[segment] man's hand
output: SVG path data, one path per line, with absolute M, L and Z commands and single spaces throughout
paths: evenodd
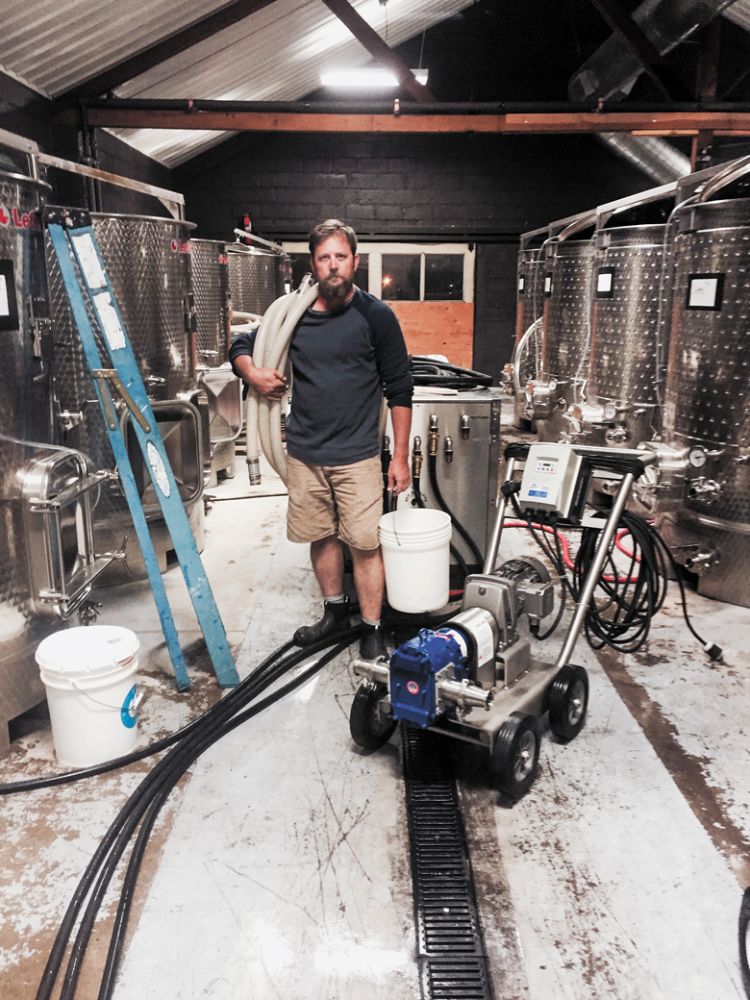
M 288 384 L 284 374 L 274 369 L 253 367 L 252 372 L 247 374 L 246 379 L 257 392 L 270 399 L 280 399 L 288 389 Z
M 389 465 L 388 472 L 388 490 L 396 494 L 400 494 L 406 490 L 410 484 L 410 477 L 408 463 L 405 459 L 401 458 L 393 457 Z

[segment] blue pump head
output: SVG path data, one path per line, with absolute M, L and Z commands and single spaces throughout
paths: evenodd
M 420 630 L 417 636 L 404 643 L 394 651 L 390 659 L 390 693 L 392 716 L 394 720 L 403 720 L 415 723 L 424 728 L 433 723 L 438 715 L 436 683 L 436 676 L 447 667 L 453 666 L 452 678 L 458 680 L 466 678 L 467 654 L 467 643 L 459 631 L 449 627 L 444 627 L 436 631 L 424 628 Z

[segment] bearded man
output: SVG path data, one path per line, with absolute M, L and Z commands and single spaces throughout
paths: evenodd
M 306 646 L 345 627 L 351 610 L 344 589 L 344 556 L 341 542 L 349 547 L 362 623 L 359 655 L 368 660 L 387 655 L 380 622 L 384 593 L 384 568 L 378 540 L 378 521 L 382 511 L 383 480 L 380 460 L 379 417 L 383 395 L 390 407 L 394 441 L 388 476 L 388 490 L 398 494 L 409 486 L 408 451 L 413 386 L 405 343 L 398 320 L 388 305 L 353 284 L 359 260 L 355 230 L 335 218 L 316 225 L 309 235 L 310 266 L 318 285 L 318 297 L 295 329 L 288 352 L 293 374 L 293 401 L 286 423 L 289 500 L 286 530 L 290 541 L 309 544 L 312 565 L 325 602 L 320 620 L 296 630 L 295 642 Z M 229 354 L 236 373 L 261 394 L 277 399 L 287 390 L 283 372 L 254 366 L 250 350 L 236 339 Z

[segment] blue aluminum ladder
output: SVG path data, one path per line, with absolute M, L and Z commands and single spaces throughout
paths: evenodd
M 50 207 L 44 211 L 46 224 L 105 423 L 122 487 L 131 513 L 179 689 L 188 689 L 190 681 L 122 430 L 113 399 L 112 387 L 116 388 L 131 413 L 134 431 L 152 478 L 154 489 L 220 686 L 233 686 L 240 682 L 216 603 L 203 567 L 159 430 L 122 318 L 87 212 L 79 210 Z M 85 301 L 89 301 L 112 365 L 104 367 Z

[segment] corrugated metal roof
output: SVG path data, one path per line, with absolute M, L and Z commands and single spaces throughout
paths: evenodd
M 737 24 L 745 30 L 750 32 L 750 0 L 736 0 L 730 7 L 723 11 L 723 16 L 729 20 Z
M 107 68 L 127 58 L 222 6 L 217 0 L 135 0 L 131 4 L 120 0 L 4 0 L 0 44 L 0 64 L 47 96 L 54 97 Z
M 365 65 L 372 60 L 369 54 L 321 0 L 277 0 L 264 9 L 115 89 L 121 97 L 182 98 L 260 101 L 297 100 L 320 88 L 320 70 Z M 154 0 L 123 3 L 119 0 L 6 0 L 0 44 L 0 65 L 47 96 L 56 96 L 224 5 L 213 0 Z M 474 0 L 389 0 L 385 6 L 378 0 L 354 0 L 353 7 L 392 48 L 469 6 Z M 171 167 L 222 141 L 230 133 L 140 129 L 112 131 L 135 147 Z

